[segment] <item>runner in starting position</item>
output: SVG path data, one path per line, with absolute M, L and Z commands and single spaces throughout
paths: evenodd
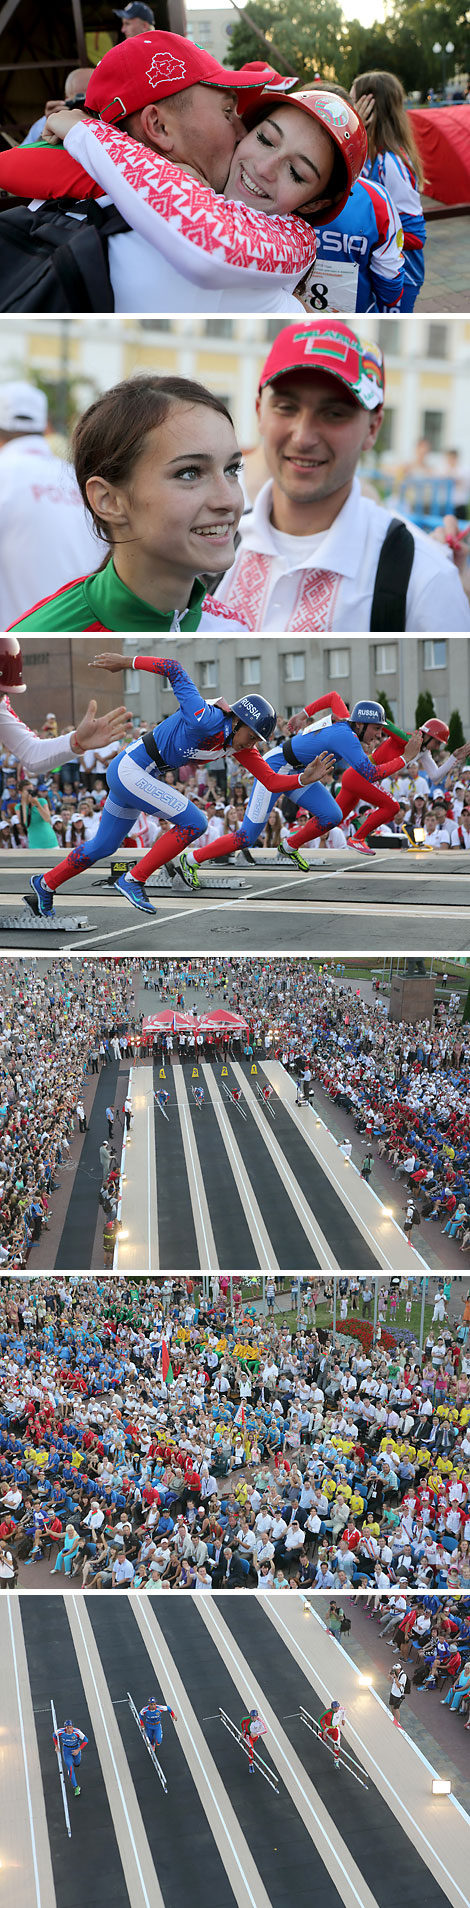
M 173 1721 L 177 1720 L 176 1715 L 169 1705 L 160 1704 L 153 1698 L 139 1711 L 139 1721 L 142 1732 L 146 1734 L 152 1747 L 160 1746 L 163 1738 L 162 1717 L 163 1713 L 169 1713 Z
M 54 891 L 105 856 L 114 855 L 141 811 L 173 823 L 129 874 L 120 875 L 114 886 L 139 910 L 156 913 L 145 891 L 145 880 L 207 830 L 206 816 L 183 792 L 164 778 L 187 762 L 211 763 L 214 767 L 230 754 L 268 790 L 277 794 L 297 792 L 322 772 L 317 761 L 306 767 L 299 761 L 296 774 L 279 773 L 266 763 L 255 744 L 257 738 L 269 742 L 277 719 L 272 705 L 255 693 L 238 698 L 230 707 L 226 702 L 208 703 L 184 669 L 172 657 L 136 656 L 132 667 L 168 678 L 180 708 L 116 756 L 107 767 L 108 794 L 96 835 L 89 841 L 78 846 L 59 864 L 45 873 L 30 876 L 41 915 L 52 914 Z M 129 666 L 127 657 L 105 653 L 95 659 L 95 665 L 115 673 Z M 281 753 L 278 767 L 286 769 Z
M 267 1733 L 267 1726 L 255 1707 L 248 1715 L 242 1718 L 240 1724 L 240 1732 L 249 1747 L 249 1774 L 255 1773 L 255 1766 L 253 1758 L 253 1747 L 258 1738 Z
M 341 1730 L 346 1721 L 345 1711 L 341 1704 L 335 1699 L 327 1711 L 322 1714 L 318 1720 L 318 1725 L 324 1739 L 333 1749 L 335 1768 L 339 1769 L 340 1765 L 341 1735 Z
M 53 1737 L 55 1750 L 60 1750 L 65 1768 L 74 1788 L 74 1793 L 77 1798 L 81 1792 L 77 1777 L 81 1762 L 81 1751 L 88 1744 L 88 1740 L 84 1734 L 72 1724 L 69 1718 Z
M 351 715 L 341 697 L 334 691 L 308 704 L 303 714 L 310 718 L 324 711 L 331 713 L 331 726 L 299 730 L 295 735 L 270 750 L 263 763 L 278 773 L 283 766 L 299 767 L 322 763 L 322 774 L 329 772 L 336 760 L 346 761 L 356 772 L 356 784 L 363 798 L 370 801 L 372 783 L 374 801 L 384 821 L 395 809 L 395 803 L 379 788 L 380 772 L 369 759 L 362 744 L 368 739 L 368 708 L 374 712 L 370 734 L 377 740 L 377 704 L 357 704 Z M 183 851 L 180 860 L 180 871 L 189 886 L 199 886 L 197 869 L 200 864 L 254 846 L 263 830 L 276 800 L 276 793 L 270 794 L 266 784 L 262 787 L 260 774 L 253 786 L 243 822 L 239 829 L 225 834 L 214 841 Z M 291 796 L 292 802 L 307 809 L 309 818 L 305 825 L 279 844 L 279 852 L 306 872 L 311 866 L 298 852 L 299 844 L 317 834 L 323 833 L 343 820 L 341 808 L 319 776 L 315 786 Z M 397 745 L 395 760 L 388 764 L 387 775 L 392 774 L 404 765 Z M 385 719 L 380 711 L 380 730 Z M 417 737 L 415 753 L 420 744 Z

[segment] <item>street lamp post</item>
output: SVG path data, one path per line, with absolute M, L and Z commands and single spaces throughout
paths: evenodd
M 446 56 L 450 56 L 454 51 L 454 44 L 449 40 L 443 49 L 440 42 L 434 43 L 432 51 L 436 57 L 442 54 L 442 88 L 443 96 L 445 96 L 446 72 Z

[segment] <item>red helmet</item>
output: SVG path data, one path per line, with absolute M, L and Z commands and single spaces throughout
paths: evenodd
M 0 688 L 7 691 L 14 690 L 18 693 L 25 692 L 26 686 L 22 679 L 22 655 L 20 645 L 16 637 L 12 635 L 5 634 L 0 637 Z
M 327 89 L 288 91 L 287 80 L 281 97 L 281 87 L 268 84 L 262 94 L 251 117 L 253 123 L 258 123 L 273 103 L 280 109 L 283 103 L 294 105 L 318 121 L 328 133 L 343 157 L 346 171 L 346 184 L 340 196 L 334 200 L 334 217 L 338 215 L 346 203 L 352 188 L 361 172 L 367 157 L 368 147 L 367 133 L 363 122 L 352 103 Z M 247 108 L 242 107 L 245 120 L 247 120 Z
M 447 724 L 438 718 L 429 718 L 421 727 L 423 735 L 427 736 L 442 743 L 448 743 L 450 731 Z

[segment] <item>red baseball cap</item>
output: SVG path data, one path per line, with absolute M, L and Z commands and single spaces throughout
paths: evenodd
M 376 342 L 363 342 L 348 325 L 334 320 L 320 320 L 312 324 L 293 324 L 285 326 L 275 340 L 260 376 L 259 391 L 279 377 L 291 371 L 327 371 L 352 391 L 360 405 L 368 410 L 378 408 L 384 402 L 385 378 L 383 354 Z
M 243 93 L 252 100 L 261 94 L 267 82 L 273 84 L 272 68 L 260 63 L 235 72 L 225 68 L 209 54 L 182 36 L 164 31 L 149 30 L 117 45 L 105 54 L 94 71 L 86 91 L 86 106 L 108 123 L 115 123 L 132 112 L 141 110 L 145 106 L 201 84 Z
M 271 108 L 283 104 L 278 95 L 284 93 L 284 103 L 296 108 L 323 126 L 343 160 L 344 170 L 344 185 L 334 200 L 334 217 L 338 215 L 346 203 L 351 191 L 363 168 L 367 156 L 368 144 L 365 126 L 352 102 L 318 87 L 295 91 L 296 81 L 281 79 L 276 75 L 275 85 L 271 79 L 266 85 L 260 99 L 254 102 L 254 123 L 271 113 Z M 244 104 L 243 111 L 245 119 L 250 107 L 248 103 Z M 318 223 L 324 223 L 324 217 Z

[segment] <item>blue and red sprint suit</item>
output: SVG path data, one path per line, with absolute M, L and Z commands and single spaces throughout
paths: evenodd
M 356 770 L 357 783 L 365 800 L 371 800 L 371 783 L 378 806 L 389 804 L 390 799 L 374 788 L 380 779 L 378 770 L 365 754 L 358 737 L 350 725 L 348 709 L 340 696 L 333 692 L 307 705 L 305 712 L 309 717 L 328 709 L 337 718 L 333 724 L 316 730 L 301 731 L 291 739 L 292 752 L 300 771 L 325 750 Z M 276 801 L 276 794 L 270 795 L 257 779 L 253 788 L 241 829 L 222 836 L 206 846 L 196 847 L 190 858 L 198 865 L 206 860 L 216 859 L 242 848 L 254 846 Z M 321 782 L 299 788 L 290 799 L 305 808 L 314 819 L 307 822 L 288 843 L 297 847 L 303 840 L 342 824 L 342 813 L 338 802 Z M 285 759 L 281 747 L 269 751 L 265 761 L 275 770 Z M 396 770 L 387 769 L 387 775 Z
M 233 718 L 207 702 L 184 669 L 171 657 L 136 656 L 133 668 L 168 677 L 180 708 L 111 761 L 107 771 L 108 793 L 97 832 L 90 842 L 79 844 L 59 865 L 44 875 L 46 886 L 52 891 L 102 858 L 116 853 L 139 814 L 143 811 L 173 824 L 155 843 L 133 870 L 134 878 L 142 882 L 157 868 L 179 853 L 206 830 L 207 818 L 184 793 L 163 779 L 167 770 L 178 770 L 186 762 L 217 765 L 232 748 Z M 278 775 L 253 746 L 237 753 L 236 761 L 276 794 L 299 790 L 298 775 L 287 772 L 283 756 L 279 765 L 285 772 Z
M 338 217 L 316 229 L 317 249 L 315 263 L 302 282 L 302 301 L 309 311 L 378 311 L 401 308 L 404 280 L 403 233 L 398 210 L 388 190 L 374 180 L 361 177 L 354 185 L 345 206 Z
M 360 802 L 366 801 L 371 804 L 364 819 L 355 833 L 355 840 L 367 840 L 367 836 L 381 826 L 392 822 L 399 809 L 399 803 L 385 790 L 376 786 L 367 793 L 364 778 L 354 766 L 349 766 L 343 776 L 337 798 L 343 822 L 355 811 Z M 388 731 L 386 737 L 372 753 L 371 760 L 381 778 L 387 779 L 391 774 L 395 775 L 404 765 L 404 756 L 397 756 L 397 737 Z M 299 847 L 302 843 L 319 837 L 323 831 L 319 822 L 309 824 L 287 836 L 287 844 L 290 849 Z M 407 740 L 403 734 L 403 743 Z
M 175 1721 L 175 1713 L 169 1705 L 158 1704 L 152 1710 L 148 1705 L 143 1707 L 139 1713 L 139 1721 L 142 1729 L 146 1734 L 152 1746 L 161 1745 L 163 1737 L 162 1723 L 161 1718 L 164 1713 L 170 1714 L 171 1718 Z
M 423 283 L 425 270 L 423 253 L 426 237 L 426 228 L 416 174 L 406 154 L 389 151 L 379 151 L 373 163 L 368 158 L 363 169 L 365 177 L 385 189 L 397 210 L 402 226 L 404 238 L 404 284 L 401 311 L 411 312 Z
M 54 1736 L 54 1746 L 60 1749 L 65 1767 L 72 1782 L 80 1766 L 82 1749 L 88 1744 L 88 1740 L 82 1732 L 74 1727 L 67 1728 L 63 1725 Z

